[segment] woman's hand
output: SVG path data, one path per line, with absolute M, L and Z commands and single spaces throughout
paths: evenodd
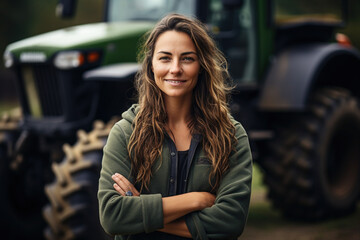
M 130 191 L 131 193 L 132 191 L 133 196 L 139 196 L 140 194 L 134 186 L 133 184 L 128 181 L 125 177 L 118 173 L 114 173 L 116 174 L 112 175 L 112 179 L 116 182 L 113 185 L 114 189 L 123 196 L 126 196 L 126 192 Z

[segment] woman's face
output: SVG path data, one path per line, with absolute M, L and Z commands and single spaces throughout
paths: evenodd
M 152 70 L 154 74 L 155 81 L 165 97 L 189 97 L 191 98 L 193 90 L 197 82 L 200 68 L 199 60 L 195 46 L 188 34 L 182 32 L 172 31 L 168 31 L 161 34 L 156 41 L 152 63 Z

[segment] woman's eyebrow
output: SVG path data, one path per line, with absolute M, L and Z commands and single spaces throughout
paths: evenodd
M 181 55 L 186 55 L 193 54 L 197 55 L 197 53 L 192 51 L 188 52 L 181 53 Z
M 157 54 L 161 54 L 172 55 L 172 53 L 164 51 L 160 51 L 158 52 L 157 53 Z
M 184 52 L 180 54 L 182 55 L 186 55 L 193 54 L 197 55 L 197 53 L 192 51 L 188 51 L 190 52 Z M 161 51 L 157 52 L 157 54 L 161 54 L 172 55 L 172 53 L 170 52 L 164 51 Z

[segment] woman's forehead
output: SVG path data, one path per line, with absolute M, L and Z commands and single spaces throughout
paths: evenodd
M 188 34 L 183 32 L 173 31 L 167 31 L 159 35 L 155 43 L 155 50 L 154 52 L 155 54 L 162 51 L 169 52 L 196 52 L 196 48 L 192 40 Z

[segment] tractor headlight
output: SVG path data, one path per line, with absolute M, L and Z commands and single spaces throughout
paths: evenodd
M 61 52 L 58 54 L 57 55 L 54 60 L 54 64 L 57 68 L 62 69 L 67 69 L 76 68 L 84 64 L 84 54 L 78 51 L 68 51 L 66 52 Z
M 5 51 L 4 56 L 4 64 L 6 68 L 9 68 L 13 66 L 14 62 L 14 58 L 12 54 L 8 51 Z

